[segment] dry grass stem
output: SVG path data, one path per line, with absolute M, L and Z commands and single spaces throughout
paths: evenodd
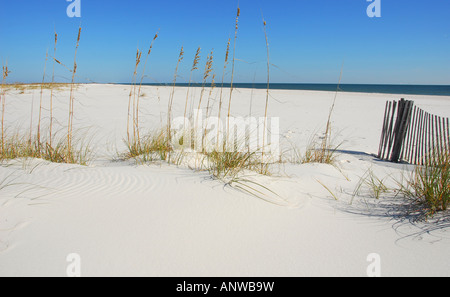
M 189 99 L 189 95 L 190 87 L 192 79 L 193 72 L 198 69 L 198 65 L 200 58 L 201 47 L 198 47 L 198 48 L 194 57 L 193 64 L 191 68 L 190 76 L 188 84 L 186 99 L 185 106 L 184 114 L 184 118 L 186 118 L 187 114 L 187 108 Z
M 233 89 L 234 76 L 235 64 L 235 58 L 236 48 L 237 38 L 239 19 L 240 13 L 240 9 L 238 6 L 237 11 L 237 13 L 235 23 L 235 29 L 234 40 L 233 49 L 232 66 L 231 75 L 230 88 L 230 92 L 228 105 L 227 126 L 227 137 L 228 139 L 229 131 L 229 120 L 231 113 L 231 105 Z
M 72 148 L 73 128 L 74 110 L 74 85 L 75 75 L 77 71 L 77 65 L 76 61 L 77 53 L 81 36 L 81 31 L 82 29 L 80 25 L 78 32 L 78 35 L 75 50 L 74 61 L 72 73 L 72 77 L 70 90 L 69 107 L 68 132 L 67 130 L 67 147 L 68 151 L 67 153 L 69 157 L 70 159 L 71 157 L 71 153 L 73 153 L 69 150 Z

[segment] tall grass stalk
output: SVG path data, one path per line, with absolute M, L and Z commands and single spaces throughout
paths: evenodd
M 202 86 L 197 110 L 200 110 L 206 83 L 208 78 L 210 75 L 212 71 L 213 59 L 213 52 L 212 50 L 210 54 L 208 54 L 204 72 L 203 77 Z M 197 113 L 196 118 L 194 124 L 194 130 L 198 132 L 197 126 L 198 128 L 199 122 L 199 113 Z M 202 149 L 203 151 L 203 146 Z
M 81 31 L 82 29 L 80 25 L 78 32 L 78 35 L 75 50 L 74 58 L 74 62 L 72 72 L 72 76 L 70 88 L 69 109 L 68 129 L 67 134 L 67 147 L 68 151 L 67 154 L 70 160 L 72 158 L 71 153 L 72 155 L 71 147 L 72 149 L 73 128 L 74 110 L 74 91 L 73 93 L 75 76 L 77 71 L 77 65 L 76 61 L 77 53 L 81 36 Z
M 267 55 L 267 80 L 266 97 L 265 108 L 264 119 L 263 140 L 262 139 L 261 164 L 265 163 L 264 162 L 264 156 L 266 136 L 267 117 L 268 109 L 269 96 L 270 78 L 270 63 L 269 46 L 267 33 L 266 26 L 266 20 L 265 22 L 263 15 L 262 17 L 264 29 L 265 39 Z
M 167 117 L 167 133 L 169 141 L 170 143 L 171 139 L 171 127 L 172 113 L 172 109 L 175 92 L 175 88 L 178 75 L 178 68 L 184 57 L 184 50 L 183 45 L 180 50 L 176 66 L 174 75 L 172 91 L 169 98 L 168 108 Z
M 198 110 L 199 108 L 200 110 L 204 92 L 205 91 L 205 87 L 207 80 L 211 74 L 211 73 L 213 69 L 212 67 L 213 63 L 213 52 L 212 50 L 210 54 L 208 54 L 207 59 L 205 66 L 204 74 L 203 75 L 202 88 L 200 93 L 200 97 L 198 105 Z
M 187 114 L 187 109 L 189 98 L 190 87 L 192 79 L 193 72 L 198 69 L 198 65 L 200 58 L 201 47 L 198 47 L 198 48 L 194 57 L 193 64 L 191 68 L 189 81 L 188 84 L 186 99 L 185 106 L 184 114 L 184 118 L 186 118 Z
M 230 89 L 229 100 L 228 104 L 227 125 L 227 138 L 228 140 L 229 132 L 229 121 L 231 114 L 231 105 L 233 89 L 234 76 L 235 64 L 235 59 L 236 47 L 237 39 L 238 27 L 239 23 L 240 9 L 238 5 L 235 23 L 235 27 L 234 42 L 233 46 L 232 67 L 231 74 Z
M 137 70 L 140 63 L 141 59 L 142 52 L 137 48 L 135 64 L 134 73 L 133 71 L 132 86 L 129 95 L 128 109 L 127 124 L 127 135 L 128 143 L 131 143 L 132 141 L 130 133 L 130 118 L 132 118 L 133 128 L 133 140 L 136 140 L 136 134 L 134 120 L 135 122 L 135 88 L 137 76 Z M 130 115 L 133 110 L 133 116 Z
M 339 79 L 336 91 L 334 97 L 332 105 L 329 112 L 326 126 L 325 133 L 322 143 L 322 150 L 324 151 L 328 149 L 329 149 L 330 144 L 331 132 L 331 119 L 334 109 L 336 101 L 337 96 L 341 82 L 342 78 L 344 63 L 343 63 L 341 67 Z
M 140 138 L 139 117 L 139 108 L 141 93 L 141 89 L 144 77 L 145 77 L 145 72 L 148 59 L 152 50 L 154 41 L 158 38 L 158 32 L 157 32 L 154 37 L 151 43 L 148 51 L 146 57 L 143 68 L 140 82 L 138 90 L 137 99 L 135 110 L 135 117 L 136 117 L 133 122 L 134 122 L 138 143 L 140 143 Z
M 231 40 L 229 37 L 227 44 L 227 48 L 226 50 L 224 63 L 222 75 L 221 85 L 219 98 L 218 115 L 218 120 L 217 127 L 219 127 L 221 119 L 221 115 L 223 99 L 223 93 L 224 81 L 226 70 L 228 63 L 229 54 L 230 50 L 230 44 Z M 220 131 L 218 128 L 217 130 L 217 140 L 219 140 L 220 135 Z
M 32 141 L 33 124 L 33 120 L 34 104 L 34 94 L 32 94 L 31 108 L 30 115 L 30 124 L 29 139 L 30 145 Z
M 211 81 L 211 85 L 208 97 L 206 111 L 206 118 L 204 126 L 203 141 L 203 146 L 204 148 L 206 144 L 204 142 L 206 138 L 207 134 L 208 121 L 210 114 L 210 103 L 213 91 L 215 87 L 215 78 L 216 74 L 213 74 L 212 77 Z M 216 128 L 219 129 L 219 127 Z
M 45 82 L 46 70 L 48 58 L 48 51 L 47 49 L 44 65 L 44 70 L 41 87 L 40 92 L 39 112 L 38 119 L 37 136 L 37 140 L 39 146 L 41 142 L 41 125 L 43 102 L 43 87 Z M 31 142 L 31 137 L 30 140 Z
M 210 115 L 211 109 L 211 103 L 210 103 L 212 96 L 212 94 L 216 86 L 215 81 L 216 75 L 215 72 L 212 76 L 211 80 L 210 89 L 207 102 L 206 111 L 206 117 L 207 119 Z
M 1 140 L 1 144 L 2 154 L 4 154 L 5 148 L 5 132 L 6 134 L 4 123 L 5 118 L 6 100 L 6 96 L 4 88 L 4 83 L 10 72 L 8 69 L 7 63 L 6 61 L 6 65 L 2 67 L 2 80 L 0 92 L 0 96 L 2 109 L 1 122 L 1 134 L 2 132 Z
M 342 77 L 343 69 L 343 63 L 342 65 L 338 83 L 334 98 L 328 114 L 326 126 L 323 138 L 319 145 L 317 137 L 312 138 L 307 146 L 306 150 L 305 155 L 301 158 L 300 163 L 321 163 L 334 165 L 336 156 L 335 154 L 340 145 L 333 145 L 331 137 L 331 121 L 332 115 L 334 111 L 336 100 L 340 85 Z
M 50 97 L 49 116 L 50 120 L 49 127 L 49 144 L 50 148 L 52 146 L 53 132 L 53 89 L 55 77 L 54 73 L 55 69 L 56 52 L 58 35 L 57 34 L 55 30 L 54 35 L 54 45 L 52 72 L 52 80 L 50 90 Z

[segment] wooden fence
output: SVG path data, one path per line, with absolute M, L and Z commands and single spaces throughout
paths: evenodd
M 402 99 L 399 101 L 386 102 L 385 112 L 378 155 L 378 158 L 395 162 L 405 162 L 417 165 L 422 165 L 426 162 L 428 157 L 434 153 L 439 154 L 450 149 L 450 131 L 449 118 L 443 118 L 429 113 L 415 106 L 413 101 Z

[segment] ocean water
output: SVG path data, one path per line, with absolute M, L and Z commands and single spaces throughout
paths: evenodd
M 375 93 L 390 94 L 421 95 L 450 96 L 450 85 L 387 85 L 365 84 L 341 84 L 338 91 L 349 92 Z M 324 91 L 335 91 L 339 88 L 337 84 L 309 84 L 287 83 L 270 83 L 270 89 L 277 90 L 301 90 Z M 233 88 L 243 88 L 266 89 L 268 85 L 265 83 L 234 83 Z M 165 84 L 150 83 L 142 85 L 170 86 L 174 85 L 169 83 Z M 188 83 L 177 83 L 176 86 L 187 87 Z M 192 87 L 202 86 L 199 84 L 190 83 Z M 228 89 L 231 85 L 227 83 L 223 86 Z M 209 87 L 209 83 L 205 86 Z M 215 87 L 219 87 L 218 83 Z

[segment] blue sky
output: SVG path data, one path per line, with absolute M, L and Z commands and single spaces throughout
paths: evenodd
M 266 78 L 266 50 L 261 11 L 267 23 L 267 30 L 270 46 L 271 82 L 314 83 L 337 83 L 341 66 L 344 61 L 342 83 L 405 84 L 450 84 L 450 0 L 381 0 L 381 18 L 369 18 L 365 12 L 370 2 L 363 0 L 239 0 L 241 12 L 236 50 L 235 82 L 264 82 Z M 71 3 L 64 0 L 0 0 L 0 60 L 3 65 L 7 61 L 11 72 L 8 82 L 38 82 L 42 80 L 46 50 L 53 54 L 53 33 L 55 29 L 59 36 L 56 57 L 67 65 L 72 65 L 78 27 L 81 22 L 82 34 L 77 59 L 78 69 L 77 82 L 128 82 L 132 79 L 136 47 L 146 52 L 153 36 L 159 29 L 159 37 L 156 41 L 148 63 L 145 82 L 172 82 L 180 46 L 184 46 L 185 59 L 180 66 L 178 82 L 186 82 L 189 78 L 189 72 L 196 49 L 201 45 L 202 55 L 200 70 L 194 74 L 194 81 L 201 82 L 203 65 L 207 54 L 214 48 L 214 65 L 217 75 L 221 77 L 227 39 L 234 36 L 234 24 L 238 0 L 200 0 L 182 1 L 126 0 L 118 1 L 96 0 L 81 0 L 81 18 L 69 18 L 66 14 L 66 8 Z M 55 67 L 57 80 L 63 82 L 70 80 L 70 73 L 62 67 Z M 47 80 L 51 75 L 50 61 L 47 67 Z

